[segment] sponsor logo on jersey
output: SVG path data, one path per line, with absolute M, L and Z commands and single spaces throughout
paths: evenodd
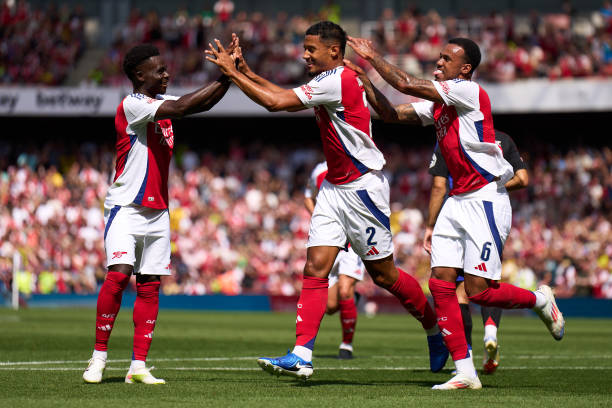
M 438 141 L 442 140 L 446 135 L 447 131 L 447 125 L 449 124 L 450 120 L 448 113 L 444 113 L 434 122 L 434 126 L 436 130 L 436 136 Z
M 115 259 L 120 258 L 125 254 L 127 254 L 127 252 L 123 251 L 117 251 L 113 253 L 113 258 L 111 259 Z
M 163 135 L 160 139 L 160 144 L 167 144 L 172 149 L 174 145 L 174 136 L 173 131 L 172 124 L 170 120 L 161 120 L 155 123 L 155 133 Z

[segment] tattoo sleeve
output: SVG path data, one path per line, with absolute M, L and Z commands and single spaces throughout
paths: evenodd
M 403 71 L 399 68 L 388 62 L 378 55 L 370 61 L 371 65 L 375 68 L 382 78 L 400 92 L 436 102 L 443 102 L 432 82 L 433 81 L 417 78 Z

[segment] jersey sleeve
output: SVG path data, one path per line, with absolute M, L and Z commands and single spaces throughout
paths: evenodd
M 434 103 L 430 101 L 424 101 L 412 103 L 413 109 L 414 107 L 416 113 L 420 119 L 423 126 L 427 126 L 434 123 Z
M 500 132 L 496 132 L 496 137 L 500 142 L 503 153 L 504 159 L 510 163 L 513 168 L 514 174 L 518 170 L 523 169 L 527 169 L 526 164 L 521 157 L 517 147 L 515 143 L 512 138 L 508 135 Z
M 156 99 L 150 98 L 144 95 L 136 94 L 134 95 L 130 95 L 124 100 L 123 105 L 127 121 L 129 125 L 136 125 L 148 122 L 153 122 L 155 117 L 156 112 L 159 107 L 164 101 L 163 99 Z
M 309 83 L 293 89 L 303 105 L 309 108 L 320 105 L 340 104 L 342 99 L 341 90 L 341 81 L 340 74 L 334 73 L 326 75 L 326 72 L 313 79 Z
M 434 176 L 438 176 L 447 178 L 449 173 L 446 163 L 438 145 L 436 145 L 428 171 L 430 175 Z
M 457 106 L 471 110 L 478 109 L 479 103 L 479 87 L 475 82 L 458 79 L 453 80 L 443 81 L 431 81 L 437 90 L 439 95 L 447 106 Z

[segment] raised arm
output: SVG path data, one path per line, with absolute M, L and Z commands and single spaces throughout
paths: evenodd
M 380 74 L 382 78 L 400 92 L 428 100 L 440 103 L 445 103 L 434 86 L 432 81 L 418 78 L 411 75 L 403 71 L 394 65 L 388 62 L 376 52 L 371 41 L 366 39 L 350 37 L 347 37 L 347 43 L 358 55 L 367 60 L 376 70 Z
M 216 81 L 191 93 L 184 95 L 176 100 L 167 100 L 162 103 L 158 109 L 155 116 L 155 120 L 181 118 L 186 115 L 210 110 L 214 105 L 220 101 L 227 91 L 231 82 L 229 78 L 225 75 L 221 75 Z M 238 46 L 238 38 L 233 34 L 231 42 L 226 51 L 229 55 L 233 53 Z
M 230 78 L 248 97 L 271 112 L 284 110 L 289 111 L 299 110 L 304 108 L 303 104 L 293 90 L 279 87 L 265 87 L 250 79 L 236 68 L 234 59 L 225 50 L 219 41 L 215 38 L 216 48 L 210 43 L 210 50 L 205 51 L 207 54 L 206 59 L 216 64 L 226 76 Z
M 391 123 L 404 123 L 408 124 L 421 125 L 421 121 L 413 107 L 412 104 L 404 104 L 393 106 L 384 94 L 377 89 L 372 83 L 365 72 L 355 64 L 350 61 L 345 59 L 344 64 L 356 72 L 363 84 L 368 102 L 383 121 Z
M 247 63 L 242 53 L 242 49 L 239 45 L 239 39 L 233 32 L 232 37 L 232 41 L 236 41 L 237 46 L 233 53 L 236 63 L 238 70 L 245 75 L 248 79 L 269 90 L 279 92 L 285 90 L 285 89 L 275 84 L 260 76 L 253 71 L 251 69 Z
M 231 82 L 227 76 L 223 75 L 212 83 L 193 92 L 185 95 L 176 100 L 167 100 L 159 106 L 155 116 L 155 120 L 181 118 L 187 115 L 210 110 L 226 93 Z

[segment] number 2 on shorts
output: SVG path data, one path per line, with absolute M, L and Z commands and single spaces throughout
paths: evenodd
M 368 227 L 366 230 L 366 234 L 370 234 L 369 235 L 367 242 L 367 245 L 375 246 L 377 243 L 376 241 L 373 241 L 374 236 L 376 231 L 374 227 Z

